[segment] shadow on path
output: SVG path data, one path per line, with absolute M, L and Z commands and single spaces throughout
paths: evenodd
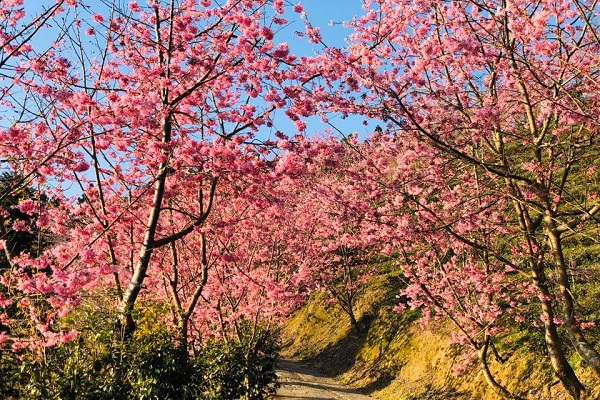
M 288 360 L 280 360 L 278 364 L 277 373 L 281 387 L 277 392 L 273 399 L 284 400 L 298 399 L 309 400 L 372 400 L 372 398 L 347 387 L 340 383 L 299 362 Z

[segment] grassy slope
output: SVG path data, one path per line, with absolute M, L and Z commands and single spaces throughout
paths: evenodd
M 392 311 L 399 283 L 392 275 L 374 280 L 358 301 L 357 312 L 362 328 L 360 333 L 351 333 L 348 318 L 337 306 L 328 304 L 322 295 L 316 295 L 290 318 L 283 329 L 284 347 L 284 356 L 308 360 L 327 373 L 337 376 L 345 382 L 362 389 L 376 398 L 384 400 L 417 399 L 497 399 L 497 395 L 492 394 L 476 366 L 461 376 L 455 376 L 452 369 L 459 360 L 456 349 L 450 344 L 451 327 L 445 323 L 423 329 L 418 321 L 418 314 L 410 311 L 400 315 Z M 490 359 L 490 363 L 496 378 L 511 390 L 528 399 L 539 399 L 558 400 L 567 398 L 559 385 L 550 385 L 555 381 L 543 355 L 532 352 L 524 342 L 522 334 L 515 333 L 505 341 L 513 345 L 499 349 L 503 356 L 510 356 L 504 365 Z M 586 398 L 600 399 L 600 388 L 595 387 L 589 370 L 581 369 L 577 372 L 590 391 Z M 572 364 L 580 367 L 576 354 Z

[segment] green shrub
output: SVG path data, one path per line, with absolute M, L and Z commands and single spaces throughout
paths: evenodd
M 196 365 L 195 369 L 202 371 L 206 379 L 202 398 L 208 400 L 238 399 L 251 400 L 259 400 L 264 398 L 275 389 L 276 382 L 275 365 L 279 349 L 275 335 L 270 331 L 261 331 L 250 343 L 237 341 L 226 342 L 212 342 L 206 346 L 201 354 L 195 359 Z
M 263 331 L 249 343 L 234 341 L 227 343 L 221 340 L 212 340 L 205 343 L 184 363 L 167 330 L 154 330 L 144 335 L 136 335 L 127 346 L 103 341 L 111 336 L 98 333 L 94 336 L 82 336 L 79 340 L 49 349 L 40 358 L 25 354 L 22 360 L 3 354 L 0 360 L 0 370 L 4 371 L 0 392 L 0 398 L 30 400 L 36 399 L 87 400 L 129 399 L 150 400 L 188 399 L 219 400 L 257 400 L 264 399 L 273 386 L 276 378 L 274 370 L 277 352 L 275 336 L 269 331 Z

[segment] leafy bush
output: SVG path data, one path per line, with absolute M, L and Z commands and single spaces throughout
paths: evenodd
M 274 384 L 276 377 L 274 370 L 277 352 L 275 336 L 270 331 L 262 331 L 250 344 L 237 341 L 212 340 L 205 343 L 187 362 L 183 362 L 177 347 L 165 329 L 136 336 L 126 347 L 112 342 L 111 336 L 98 333 L 94 336 L 81 337 L 73 342 L 52 348 L 44 349 L 42 355 L 24 354 L 20 360 L 7 354 L 0 355 L 0 366 L 4 378 L 0 388 L 0 399 L 35 399 L 94 400 L 123 399 L 158 400 L 179 399 L 232 400 L 236 399 L 253 400 L 264 399 Z
M 276 374 L 274 369 L 278 352 L 276 337 L 271 331 L 261 331 L 249 344 L 242 341 L 222 342 L 213 342 L 206 346 L 200 355 L 195 359 L 196 365 L 195 369 L 202 371 L 206 379 L 202 398 L 209 400 L 235 399 L 254 400 L 264 399 L 269 393 L 275 389 Z

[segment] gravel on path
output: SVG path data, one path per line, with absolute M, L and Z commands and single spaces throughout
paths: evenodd
M 374 400 L 369 396 L 361 394 L 357 391 L 347 387 L 339 382 L 320 373 L 319 372 L 293 360 L 280 360 L 278 363 L 277 374 L 279 378 L 280 387 L 272 399 L 283 400 Z

